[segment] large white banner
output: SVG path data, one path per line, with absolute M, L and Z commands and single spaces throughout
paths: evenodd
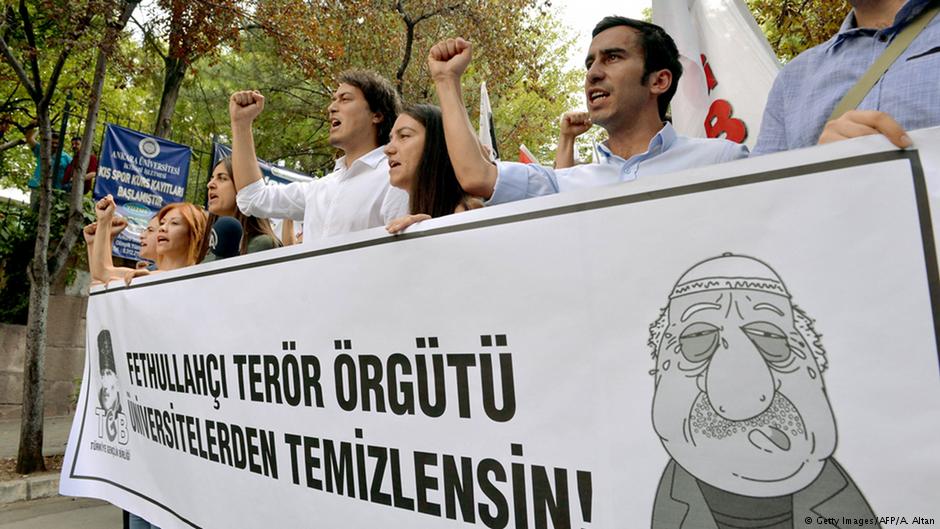
M 671 106 L 674 124 L 680 133 L 695 137 L 722 137 L 753 147 L 759 132 L 766 100 L 780 65 L 744 0 L 653 0 L 653 20 L 667 31 L 676 41 L 684 71 Z
M 397 238 L 375 229 L 324 242 L 221 261 L 94 291 L 89 301 L 86 372 L 62 474 L 61 493 L 104 498 L 163 527 L 492 528 L 715 528 L 729 524 L 776 522 L 782 527 L 891 527 L 940 518 L 936 484 L 940 478 L 940 386 L 937 261 L 926 180 L 939 176 L 940 130 L 912 136 L 919 150 L 887 150 L 884 138 L 871 138 L 467 212 L 428 222 Z

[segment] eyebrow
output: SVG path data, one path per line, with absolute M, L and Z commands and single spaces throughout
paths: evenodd
M 414 132 L 416 130 L 409 126 L 404 126 L 394 130 L 396 131 L 393 132 L 400 134 L 405 131 Z
M 618 47 L 614 47 L 610 48 L 605 48 L 598 51 L 599 55 L 609 55 L 617 53 L 627 53 L 628 50 L 626 48 Z M 588 54 L 585 60 L 585 66 L 587 67 L 590 62 L 594 60 L 596 54 Z
M 691 306 L 686 309 L 681 316 L 680 321 L 684 322 L 696 312 L 703 310 L 718 310 L 722 307 L 716 303 L 705 302 L 701 302 L 703 303 L 698 303 Z
M 763 302 L 765 303 L 758 303 L 751 308 L 756 311 L 757 310 L 765 310 L 773 312 L 781 316 L 784 316 L 784 312 L 780 309 L 774 305 L 769 303 Z

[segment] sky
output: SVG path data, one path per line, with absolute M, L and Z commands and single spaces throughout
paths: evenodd
M 562 19 L 573 31 L 578 33 L 577 45 L 569 58 L 569 64 L 574 67 L 583 68 L 583 63 L 590 40 L 591 29 L 605 16 L 615 14 L 635 18 L 641 18 L 643 9 L 651 6 L 651 0 L 622 0 L 618 1 L 604 0 L 553 0 L 552 5 L 557 8 Z

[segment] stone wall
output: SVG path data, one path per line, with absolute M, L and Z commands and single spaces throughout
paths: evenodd
M 47 334 L 47 343 L 44 376 L 45 387 L 44 404 L 46 416 L 66 415 L 74 411 L 71 402 L 72 394 L 77 391 L 84 365 L 85 339 L 85 317 L 88 297 L 81 295 L 72 295 L 62 293 L 50 295 Z M 26 327 L 21 325 L 0 324 L 0 419 L 19 417 L 22 401 L 23 370 L 26 344 Z

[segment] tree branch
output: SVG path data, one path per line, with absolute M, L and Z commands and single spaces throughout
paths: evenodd
M 29 47 L 29 60 L 31 71 L 33 77 L 32 82 L 35 89 L 35 93 L 39 96 L 34 99 L 38 103 L 43 93 L 41 78 L 38 63 L 38 50 L 36 44 L 31 18 L 26 5 L 25 0 L 20 0 L 19 5 L 19 10 L 20 14 Z
M 139 22 L 133 15 L 130 20 L 142 31 L 145 41 L 165 62 L 167 58 L 167 54 L 163 52 L 159 44 L 154 38 L 150 29 L 147 28 Z
M 6 42 L 5 38 L 0 33 L 0 52 L 8 64 L 12 67 L 18 78 L 34 101 L 38 101 L 42 95 L 37 92 L 37 89 L 31 82 L 23 66 L 13 55 Z M 11 7 L 8 11 L 12 11 Z

